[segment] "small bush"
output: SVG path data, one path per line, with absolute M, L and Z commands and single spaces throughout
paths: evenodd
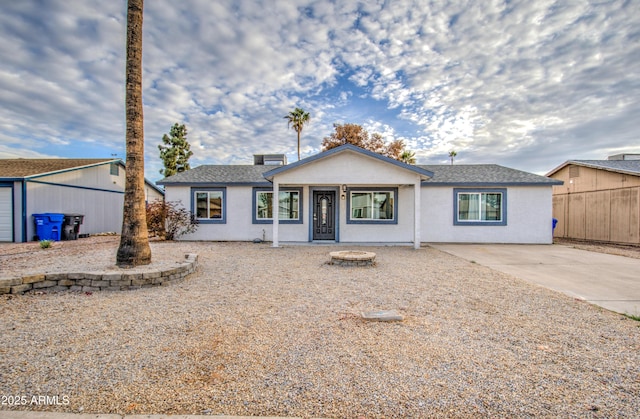
M 195 232 L 197 229 L 197 221 L 193 216 L 191 212 L 187 210 L 182 206 L 180 201 L 171 201 L 167 202 L 157 200 L 147 205 L 146 213 L 147 219 L 147 227 L 150 235 L 158 237 L 165 240 L 174 240 L 183 235 Z
M 46 249 L 51 247 L 53 242 L 51 241 L 53 240 L 41 240 L 39 243 L 39 244 L 42 249 Z

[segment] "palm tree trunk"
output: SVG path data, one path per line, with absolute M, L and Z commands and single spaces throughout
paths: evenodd
M 145 265 L 151 263 L 151 257 L 146 220 L 146 209 L 144 189 L 144 136 L 142 90 L 142 44 L 143 0 L 128 0 L 126 62 L 126 177 L 123 213 L 123 221 L 120 245 L 117 252 L 117 265 L 123 267 Z
M 297 143 L 298 158 L 298 162 L 300 159 L 300 132 L 298 129 L 297 134 L 297 138 L 298 144 Z

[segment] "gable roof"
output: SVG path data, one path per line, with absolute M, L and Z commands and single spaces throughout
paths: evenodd
M 640 176 L 640 160 L 569 160 L 551 171 L 546 176 L 550 176 L 567 166 L 571 165 L 575 165 L 614 172 L 619 173 L 637 176 Z
M 267 180 L 272 180 L 274 175 L 303 166 L 316 161 L 320 160 L 348 151 L 355 152 L 381 161 L 418 174 L 425 178 L 429 178 L 433 175 L 430 171 L 415 165 L 408 164 L 356 146 L 349 144 L 345 144 L 340 146 L 314 155 L 285 166 L 280 166 L 270 170 L 263 175 Z
M 75 169 L 94 166 L 114 162 L 122 163 L 121 159 L 59 159 L 55 158 L 35 159 L 27 159 L 19 158 L 17 159 L 0 159 L 0 178 L 30 178 Z
M 433 176 L 430 180 L 422 181 L 423 185 L 446 186 L 468 186 L 509 185 L 515 186 L 520 185 L 524 186 L 531 185 L 560 185 L 564 183 L 558 180 L 494 164 L 487 164 L 465 165 L 455 164 L 457 165 L 420 165 L 420 167 L 433 172 Z

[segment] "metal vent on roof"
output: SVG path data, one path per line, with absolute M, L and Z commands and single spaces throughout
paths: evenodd
M 287 163 L 286 154 L 255 154 L 254 157 L 254 165 L 286 165 Z

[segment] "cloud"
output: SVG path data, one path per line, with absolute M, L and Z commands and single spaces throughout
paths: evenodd
M 175 122 L 186 123 L 194 152 L 193 164 L 251 162 L 251 154 L 263 152 L 287 153 L 292 161 L 296 156 L 296 136 L 282 117 L 296 106 L 311 112 L 311 122 L 302 132 L 302 146 L 305 156 L 317 152 L 323 137 L 333 132 L 332 123 L 358 122 L 371 131 L 404 140 L 422 163 L 447 162 L 450 149 L 458 151 L 457 162 L 494 162 L 543 173 L 559 161 L 574 158 L 601 158 L 621 151 L 640 152 L 636 145 L 640 110 L 640 59 L 640 18 L 632 2 L 520 2 L 488 1 L 483 3 L 397 0 L 392 3 L 348 0 L 332 2 L 295 1 L 279 2 L 189 0 L 184 2 L 161 0 L 145 3 L 143 72 L 145 115 L 145 137 L 148 172 L 155 177 L 160 167 L 156 145 Z M 16 154 L 39 153 L 73 157 L 90 151 L 100 158 L 115 153 L 124 158 L 124 54 L 127 6 L 121 2 L 52 2 L 11 2 L 4 6 L 0 27 L 4 42 L 0 46 L 0 106 L 1 140 Z

